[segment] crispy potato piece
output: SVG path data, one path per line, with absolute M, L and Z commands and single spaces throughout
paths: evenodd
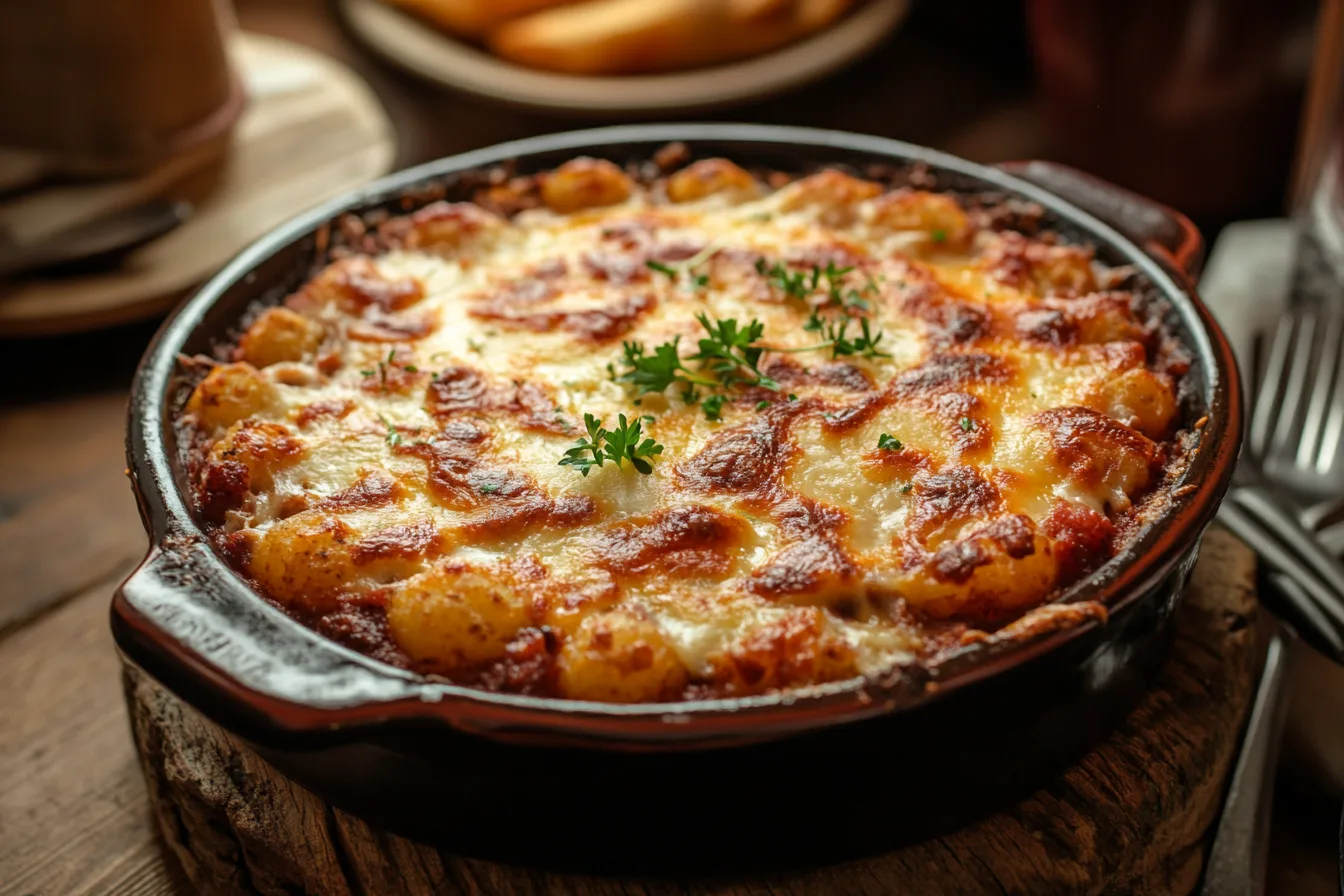
M 1108 415 L 1153 439 L 1162 439 L 1168 436 L 1177 411 L 1174 391 L 1164 379 L 1147 369 L 1138 368 L 1125 371 L 1097 385 L 1087 397 L 1086 405 Z
M 1080 484 L 1087 493 L 1100 496 L 1113 512 L 1121 512 L 1129 508 L 1131 496 L 1148 485 L 1159 457 L 1158 446 L 1134 428 L 1104 412 L 1088 407 L 1061 407 L 1039 412 L 1030 419 L 1030 437 L 1037 445 L 1037 453 L 1061 475 Z M 1137 387 L 1131 401 L 1138 406 L 1140 393 Z M 1124 391 L 1118 396 L 1106 396 L 1113 401 L 1123 401 Z M 1126 373 L 1117 380 L 1128 382 Z M 1146 371 L 1135 371 L 1146 376 L 1153 376 Z
M 567 640 L 559 655 L 559 687 L 562 695 L 574 699 L 624 703 L 644 702 L 677 698 L 685 687 L 687 671 L 675 653 L 669 647 L 654 623 L 631 610 L 616 609 L 587 616 L 573 637 Z
M 186 408 L 187 413 L 194 415 L 201 426 L 206 429 L 229 426 L 246 417 L 261 413 L 272 407 L 277 398 L 275 386 L 261 375 L 254 366 L 245 361 L 216 366 L 193 391 Z
M 1037 602 L 1054 587 L 1058 573 L 1058 564 L 1049 542 L 1026 517 L 1002 517 L 974 529 L 941 546 L 925 564 L 914 571 L 899 592 L 909 605 L 928 615 L 941 618 L 967 614 L 992 618 L 1013 612 Z
M 390 632 L 401 648 L 421 666 L 445 672 L 478 665 L 503 657 L 510 641 L 528 622 L 528 599 L 525 595 L 468 567 L 450 566 L 434 570 L 393 587 L 387 601 L 387 619 Z
M 246 419 L 232 425 L 221 439 L 210 450 L 210 461 L 218 463 L 232 460 L 247 468 L 250 487 L 254 490 L 268 489 L 272 486 L 274 472 L 297 461 L 303 453 L 303 443 L 294 438 L 288 427 L 281 424 Z
M 449 256 L 473 242 L 484 239 L 503 230 L 507 223 L 503 219 L 473 203 L 438 201 L 413 213 L 409 219 L 411 226 L 405 237 L 405 248 L 436 251 Z
M 620 168 L 610 161 L 583 157 L 571 160 L 542 177 L 540 188 L 542 199 L 549 208 L 559 213 L 571 213 L 587 209 L 619 204 L 629 197 L 633 188 L 631 180 Z
M 795 607 L 781 618 L 754 627 L 725 653 L 712 659 L 715 682 L 728 693 L 738 697 L 806 683 L 819 683 L 845 679 L 857 674 L 855 652 L 842 635 L 832 628 L 824 611 L 816 607 Z
M 780 209 L 786 212 L 808 210 L 826 226 L 843 227 L 852 224 L 858 212 L 858 204 L 878 196 L 882 191 L 881 186 L 872 181 L 855 177 L 835 169 L 827 169 L 800 179 L 781 188 L 774 197 Z
M 592 0 L 545 11 L 506 23 L 489 35 L 488 44 L 498 55 L 531 67 L 581 74 L 628 74 L 678 70 L 751 56 L 791 42 L 836 20 L 851 4 L 853 0 L 802 0 L 789 4 L 749 0 L 724 3 L 719 0 Z
M 353 531 L 341 521 L 310 513 L 302 513 L 271 525 L 253 544 L 250 565 L 251 575 L 269 596 L 309 611 L 325 611 L 334 607 L 337 596 L 348 588 L 357 575 L 351 551 L 355 537 Z
M 315 321 L 286 308 L 276 307 L 263 312 L 240 339 L 238 352 L 239 358 L 260 368 L 283 362 L 301 362 L 317 350 L 323 339 L 324 331 L 321 325 Z
M 712 158 L 696 162 L 676 172 L 669 177 L 666 186 L 668 198 L 674 202 L 687 202 L 697 200 L 716 193 L 732 193 L 747 197 L 756 195 L 759 191 L 759 184 L 748 172 L 726 159 Z
M 873 224 L 895 231 L 927 231 L 929 242 L 946 244 L 951 247 L 963 248 L 972 234 L 973 229 L 966 214 L 954 198 L 947 195 L 918 190 L 899 189 L 890 192 L 874 200 L 872 204 Z
M 392 5 L 398 6 L 423 17 L 440 27 L 467 37 L 480 37 L 496 26 L 517 17 L 573 2 L 575 0 L 386 0 Z

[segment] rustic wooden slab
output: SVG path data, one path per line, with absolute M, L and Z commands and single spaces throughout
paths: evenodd
M 1254 562 L 1248 550 L 1223 530 L 1209 534 L 1185 604 L 1178 617 L 1176 647 L 1152 691 L 1107 742 L 1037 793 L 1017 805 L 943 838 L 839 865 L 746 878 L 642 880 L 553 873 L 478 860 L 419 845 L 369 826 L 285 779 L 245 745 L 199 715 L 145 675 L 127 668 L 125 684 L 132 725 L 161 834 L 194 885 L 207 895 L 240 892 L 330 894 L 510 893 L 641 894 L 686 893 L 1154 894 L 1189 893 L 1199 879 L 1205 847 L 1252 691 L 1258 652 L 1255 633 Z

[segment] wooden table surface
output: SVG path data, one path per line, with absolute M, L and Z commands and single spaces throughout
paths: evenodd
M 185 883 L 156 840 L 120 692 L 120 667 L 108 633 L 107 608 L 111 592 L 143 555 L 146 541 L 124 473 L 122 440 L 126 391 L 135 364 L 156 324 L 147 323 L 94 334 L 25 342 L 0 342 L 5 374 L 0 377 L 0 682 L 0 894 L 154 894 L 187 892 Z M 1029 101 L 1030 83 L 1020 70 L 1008 75 L 975 53 L 953 56 L 957 49 L 915 23 L 854 69 L 792 95 L 716 116 L 725 119 L 814 125 L 872 132 L 936 145 L 979 160 L 1022 157 L 1042 152 L 1041 130 Z M 317 0 L 238 0 L 240 25 L 308 44 L 347 62 L 369 81 L 388 107 L 400 135 L 400 165 L 509 139 L 587 124 L 501 108 L 441 92 L 375 62 L 353 46 Z M 1330 893 L 1328 851 L 1330 823 L 1294 806 L 1276 826 L 1274 893 Z

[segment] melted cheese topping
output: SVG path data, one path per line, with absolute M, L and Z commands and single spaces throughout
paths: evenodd
M 1089 251 L 977 227 L 952 196 L 881 187 L 831 170 L 771 190 L 726 160 L 703 161 L 643 189 L 610 164 L 579 159 L 526 185 L 542 203 L 507 219 L 470 204 L 437 204 L 382 226 L 398 249 L 338 259 L 280 307 L 262 312 L 239 341 L 234 362 L 216 367 L 196 388 L 183 419 L 197 435 L 197 497 L 225 552 L 267 595 L 324 633 L 390 662 L 482 687 L 604 701 L 647 701 L 755 693 L 886 673 L 1017 618 L 1111 555 L 1115 521 L 1160 477 L 1175 413 L 1174 384 L 1149 361 L 1154 338 L 1137 319 L 1127 294 L 1102 290 Z M 685 367 L 713 380 L 693 359 L 703 316 L 763 323 L 761 369 L 779 388 L 734 384 L 687 397 L 679 386 L 644 394 L 622 380 L 625 341 L 652 348 L 677 338 Z M 648 475 L 608 463 L 586 475 L 558 463 L 582 432 L 585 413 L 613 428 L 623 413 L 664 446 Z M 878 352 L 839 354 L 806 324 L 814 313 L 858 336 L 866 320 Z M 702 399 L 717 390 L 726 400 L 713 420 Z M 802 278 L 788 289 L 774 265 Z

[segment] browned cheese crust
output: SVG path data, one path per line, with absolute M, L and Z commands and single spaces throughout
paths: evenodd
M 1075 624 L 1090 614 L 1048 605 L 1063 589 L 1111 557 L 1184 460 L 1176 392 L 1187 365 L 1117 272 L 1101 267 L 1087 248 L 1005 228 L 1003 208 L 827 169 L 799 178 L 754 174 L 718 158 L 640 178 L 605 161 L 577 159 L 541 176 L 500 180 L 469 203 L 436 202 L 382 222 L 345 221 L 349 248 L 280 304 L 255 314 L 229 353 L 197 385 L 182 415 L 198 509 L 225 556 L 263 595 L 320 632 L 388 663 L 486 689 L 601 701 L 644 702 L 753 694 L 895 674 L 977 639 Z M 586 432 L 588 413 L 613 431 L 621 414 L 663 447 L 640 468 L 629 458 L 582 470 L 559 462 Z M 734 362 L 697 358 L 710 334 L 704 322 L 761 325 Z M 672 384 L 629 377 L 661 347 L 674 353 Z

